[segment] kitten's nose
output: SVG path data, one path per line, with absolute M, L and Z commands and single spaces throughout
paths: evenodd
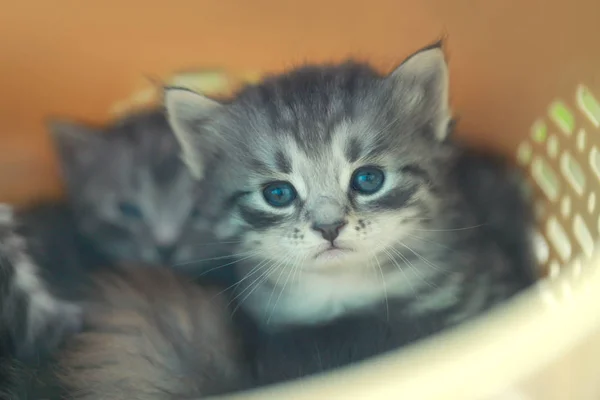
M 326 240 L 332 242 L 337 238 L 342 228 L 346 225 L 346 221 L 338 221 L 333 223 L 319 224 L 317 223 L 313 224 L 312 229 L 321 232 L 322 237 Z
M 172 245 L 163 245 L 161 246 L 157 246 L 157 251 L 159 255 L 159 256 L 163 262 L 167 262 L 170 261 L 176 249 L 176 246 Z

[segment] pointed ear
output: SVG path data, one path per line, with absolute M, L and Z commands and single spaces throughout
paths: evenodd
M 212 119 L 222 105 L 216 101 L 188 89 L 175 87 L 166 87 L 164 93 L 164 103 L 169 123 L 181 146 L 183 159 L 193 175 L 197 179 L 202 179 L 204 172 L 204 168 L 208 154 L 214 150 L 211 141 L 214 132 L 210 131 L 207 125 L 208 120 Z
M 60 159 L 63 169 L 67 171 L 74 169 L 83 169 L 94 161 L 104 142 L 101 131 L 89 126 L 68 121 L 56 119 L 51 119 L 47 123 L 53 142 Z
M 448 126 L 451 120 L 451 113 L 449 107 L 449 74 L 441 42 L 414 53 L 389 75 L 388 79 L 392 80 L 395 88 L 396 95 L 400 102 L 400 106 L 413 115 L 417 116 L 432 126 L 435 136 L 439 140 L 444 140 L 449 132 Z

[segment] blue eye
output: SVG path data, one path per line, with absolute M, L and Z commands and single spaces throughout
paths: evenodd
M 362 167 L 355 170 L 352 176 L 351 183 L 352 189 L 363 194 L 372 194 L 380 190 L 383 185 L 385 177 L 382 170 L 376 167 L 370 166 Z
M 297 195 L 295 189 L 291 183 L 282 181 L 280 182 L 274 182 L 267 185 L 263 190 L 263 195 L 265 199 L 268 203 L 274 207 L 284 207 L 288 206 L 295 200 Z
M 120 202 L 118 205 L 120 211 L 122 215 L 128 218 L 137 219 L 142 219 L 143 217 L 142 211 L 135 205 L 131 203 L 127 202 Z

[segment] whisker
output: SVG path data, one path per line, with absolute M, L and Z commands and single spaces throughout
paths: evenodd
M 279 286 L 278 285 L 282 275 L 286 268 L 281 268 L 281 270 L 273 287 L 266 306 L 265 309 L 265 318 L 266 316 L 267 310 L 268 310 L 271 304 L 271 302 L 275 292 L 275 288 Z M 282 266 L 288 263 L 288 260 L 292 260 L 293 256 L 287 255 L 283 261 L 281 263 Z
M 422 229 L 414 228 L 412 229 L 416 231 L 433 232 L 444 232 L 459 231 L 473 229 L 481 227 L 487 225 L 485 224 L 480 224 L 472 226 L 458 228 L 444 229 Z
M 218 269 L 223 268 L 230 265 L 249 259 L 261 253 L 257 252 L 253 252 L 250 255 L 240 259 L 224 264 L 211 268 L 197 275 L 199 277 L 206 275 L 208 273 Z
M 261 274 L 245 288 L 230 300 L 229 305 L 233 303 L 237 299 L 249 290 L 245 297 L 240 301 L 238 303 L 232 312 L 232 316 L 241 305 L 268 277 L 275 270 L 279 267 L 279 264 L 272 263 L 275 265 L 270 266 Z
M 423 241 L 427 243 L 433 244 L 445 249 L 455 252 L 456 250 L 450 247 L 444 245 L 438 242 L 411 234 L 407 234 L 407 236 L 408 236 L 415 239 Z
M 382 249 L 384 253 L 396 266 L 404 276 L 405 279 L 408 284 L 412 290 L 415 296 L 415 297 L 419 297 L 419 295 L 417 291 L 406 274 L 407 273 L 403 269 L 398 263 L 391 253 L 389 253 L 387 249 Z
M 448 273 L 449 271 L 441 268 L 431 262 L 423 256 L 422 255 L 418 253 L 407 245 L 401 242 L 396 242 L 399 244 L 404 247 L 410 251 L 416 256 L 428 265 L 438 271 L 444 273 Z
M 294 266 L 291 270 L 287 269 L 289 270 L 288 275 L 281 290 L 269 317 L 266 322 L 268 325 L 274 314 L 276 308 L 281 297 L 287 286 L 287 284 L 292 273 L 295 269 L 296 264 L 297 265 L 301 258 L 301 252 L 300 254 L 299 252 L 294 261 Z
M 409 266 L 416 276 L 428 285 L 433 288 L 437 287 L 425 279 L 411 261 L 407 257 L 397 250 L 393 248 L 388 249 L 392 251 L 396 254 Z
M 195 263 L 199 263 L 207 261 L 211 261 L 223 259 L 234 258 L 240 256 L 247 255 L 253 253 L 258 253 L 256 252 L 258 251 L 254 250 L 252 251 L 248 251 L 240 253 L 223 255 L 221 256 L 214 257 L 202 259 L 198 259 L 190 260 L 178 263 L 172 265 L 175 267 L 192 264 Z
M 255 281 L 252 284 L 254 285 L 250 291 L 246 295 L 243 299 L 239 301 L 239 302 L 232 312 L 232 316 L 236 312 L 247 299 L 264 283 L 279 266 L 280 265 L 276 265 L 268 270 Z
M 193 244 L 196 246 L 212 246 L 220 244 L 239 244 L 244 242 L 240 240 L 236 241 L 226 241 L 206 242 L 202 242 L 200 243 L 196 242 Z
M 373 255 L 377 264 L 382 281 L 382 283 L 384 291 L 385 302 L 386 310 L 386 318 L 389 323 L 389 310 L 388 297 L 386 284 L 383 272 L 383 270 L 376 254 L 373 251 Z
M 216 297 L 233 288 L 238 286 L 243 282 L 260 270 L 264 268 L 265 264 L 267 264 L 268 260 L 262 260 L 262 261 L 258 263 L 255 267 L 251 268 L 253 269 L 241 279 L 233 284 L 224 289 L 215 295 L 214 297 Z

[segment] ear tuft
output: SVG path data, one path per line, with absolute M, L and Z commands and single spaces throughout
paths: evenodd
M 440 41 L 420 50 L 412 55 L 393 71 L 389 78 L 394 81 L 397 95 L 403 106 L 413 113 L 424 117 L 433 127 L 436 139 L 444 140 L 448 133 L 448 125 L 451 119 L 451 113 L 449 107 L 449 73 L 443 49 L 443 41 Z

